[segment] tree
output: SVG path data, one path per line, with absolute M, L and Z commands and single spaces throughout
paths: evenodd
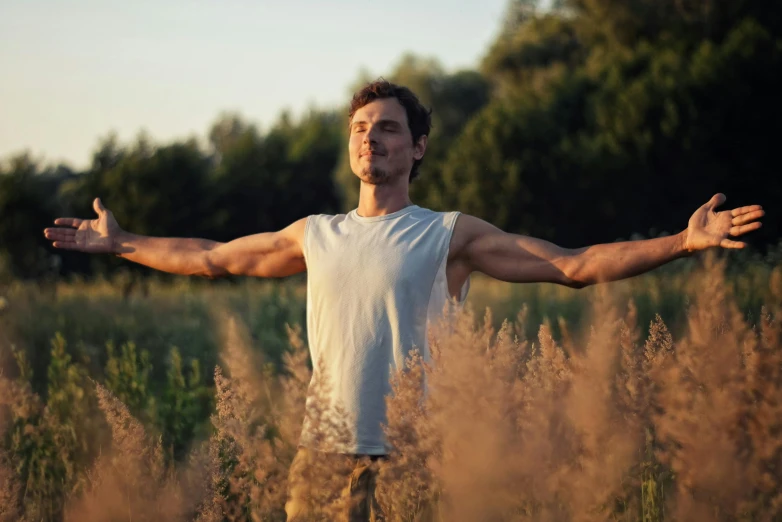
M 761 21 L 749 15 L 734 21 L 728 31 L 709 30 L 718 40 L 688 31 L 690 20 L 674 12 L 647 19 L 640 15 L 644 9 L 669 9 L 639 1 L 620 6 L 600 26 L 587 30 L 586 25 L 598 23 L 597 15 L 615 5 L 611 0 L 571 2 L 571 12 L 525 21 L 513 38 L 498 39 L 484 63 L 484 70 L 498 88 L 490 104 L 472 120 L 450 150 L 445 164 L 443 197 L 447 204 L 486 218 L 504 228 L 548 238 L 573 247 L 628 236 L 631 232 L 676 231 L 683 227 L 690 212 L 715 191 L 726 192 L 735 206 L 753 201 L 770 206 L 782 193 L 775 171 L 775 147 L 767 131 L 779 119 L 781 105 L 775 93 L 782 91 L 782 84 L 776 75 L 782 56 L 775 15 Z M 769 222 L 753 239 L 758 242 L 778 237 L 780 225 Z M 761 10 L 761 2 L 741 2 L 745 13 Z
M 308 214 L 334 212 L 339 206 L 338 193 L 331 176 L 337 160 L 340 132 L 336 113 L 312 110 L 298 122 L 293 122 L 285 113 L 265 136 L 236 116 L 225 116 L 213 126 L 210 136 L 216 155 L 215 169 L 212 175 L 216 196 L 215 208 L 214 235 L 223 241 L 246 235 L 279 229 Z
M 53 254 L 42 233 L 43 228 L 50 225 L 59 208 L 54 196 L 57 185 L 63 180 L 72 177 L 73 173 L 64 167 L 44 168 L 26 152 L 9 159 L 5 165 L 0 165 L 0 243 L 0 277 L 35 278 L 56 274 L 58 270 L 58 257 Z

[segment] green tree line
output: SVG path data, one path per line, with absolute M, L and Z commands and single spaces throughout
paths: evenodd
M 405 54 L 386 78 L 410 86 L 433 111 L 433 129 L 421 176 L 411 187 L 415 203 L 437 210 L 456 209 L 479 216 L 508 231 L 533 235 L 572 247 L 629 237 L 633 233 L 655 235 L 684 228 L 691 212 L 718 190 L 727 194 L 731 205 L 760 203 L 772 212 L 752 241 L 758 248 L 778 240 L 781 226 L 772 211 L 782 194 L 777 152 L 778 130 L 782 115 L 782 3 L 761 0 L 695 2 L 690 0 L 561 0 L 544 10 L 533 0 L 511 0 L 497 36 L 475 70 L 447 71 L 434 59 Z M 75 273 L 88 274 L 121 266 L 115 259 L 74 255 L 50 249 L 41 232 L 58 215 L 91 216 L 91 199 L 99 195 L 124 227 L 136 233 L 166 236 L 194 236 L 222 240 L 280 228 L 307 214 L 340 212 L 355 206 L 359 183 L 350 171 L 346 145 L 347 106 L 313 110 L 296 120 L 285 113 L 264 132 L 237 114 L 222 114 L 209 131 L 206 146 L 194 139 L 157 145 L 142 137 L 126 145 L 110 136 L 97 145 L 90 168 L 78 173 L 65 166 L 49 166 L 25 153 L 7 159 L 0 168 L 0 274 L 7 278 L 43 278 Z

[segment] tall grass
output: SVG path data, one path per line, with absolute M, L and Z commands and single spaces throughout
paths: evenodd
M 782 308 L 765 309 L 757 326 L 746 323 L 726 288 L 722 265 L 711 262 L 698 274 L 687 315 L 688 332 L 675 341 L 659 316 L 652 324 L 646 341 L 641 344 L 632 304 L 624 313 L 607 292 L 595 292 L 589 331 L 582 342 L 556 343 L 546 325 L 541 326 L 535 343 L 513 334 L 514 327 L 507 322 L 496 332 L 489 316 L 477 330 L 468 315 L 438 334 L 433 364 L 426 369 L 430 391 L 424 407 L 415 408 L 421 395 L 418 376 L 399 378 L 395 383 L 395 396 L 389 400 L 389 435 L 402 441 L 388 472 L 383 499 L 388 511 L 401 520 L 437 499 L 438 520 L 576 520 L 778 520 L 782 513 L 782 410 L 782 360 L 779 316 Z M 428 472 L 429 491 L 420 487 L 422 467 Z
M 696 269 L 687 266 L 686 276 L 662 274 L 656 283 L 678 285 L 672 321 L 644 310 L 654 299 L 631 285 L 654 286 L 647 280 L 571 293 L 571 316 L 540 312 L 566 296 L 536 286 L 537 298 L 518 305 L 511 321 L 488 313 L 479 321 L 468 307 L 430 330 L 431 362 L 413 351 L 405 369 L 393 377 L 386 433 L 395 450 L 379 468 L 377 497 L 389 521 L 782 521 L 782 270 L 758 267 L 752 277 L 727 274 L 725 265 L 711 258 Z M 349 417 L 327 401 L 328 377 L 312 384 L 306 342 L 298 328 L 275 324 L 285 335 L 284 349 L 263 353 L 263 336 L 256 333 L 258 312 L 226 292 L 211 295 L 197 313 L 215 344 L 214 373 L 206 378 L 186 346 L 153 355 L 142 342 L 116 336 L 100 364 L 61 335 L 50 338 L 44 386 L 36 386 L 28 351 L 19 348 L 25 328 L 4 331 L 4 371 L 0 376 L 0 520 L 168 521 L 285 520 L 286 493 L 293 488 L 306 492 L 310 520 L 337 520 L 349 501 L 343 493 L 350 470 L 350 460 L 316 453 L 290 474 L 302 423 L 306 417 L 323 445 L 349 442 Z M 280 318 L 297 291 L 265 288 Z M 8 307 L 35 309 L 30 300 L 22 305 L 11 296 Z M 175 322 L 188 316 L 168 301 Z M 476 303 L 495 289 L 478 285 Z M 754 285 L 763 296 L 763 307 L 747 289 Z

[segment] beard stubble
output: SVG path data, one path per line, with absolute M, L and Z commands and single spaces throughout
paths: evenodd
M 362 169 L 362 173 L 361 180 L 372 185 L 385 185 L 390 181 L 391 175 L 389 171 L 376 167 L 369 166 Z

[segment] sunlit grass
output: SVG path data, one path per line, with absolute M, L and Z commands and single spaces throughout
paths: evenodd
M 550 285 L 507 285 L 475 276 L 466 314 L 458 317 L 453 329 L 433 334 L 434 366 L 427 370 L 431 392 L 424 403 L 418 382 L 423 369 L 415 364 L 395 381 L 395 396 L 389 404 L 389 436 L 398 450 L 380 473 L 378 498 L 392 520 L 451 521 L 614 520 L 656 522 L 664 520 L 774 520 L 782 514 L 782 475 L 772 464 L 782 457 L 782 265 L 754 260 L 726 267 L 690 258 L 632 280 L 578 290 Z M 153 520 L 163 512 L 168 520 L 284 520 L 284 504 L 311 371 L 307 357 L 306 339 L 287 326 L 304 324 L 305 287 L 302 279 L 284 282 L 256 281 L 151 280 L 124 296 L 122 281 L 65 282 L 46 288 L 20 282 L 2 291 L 7 303 L 0 313 L 0 432 L 0 520 Z M 301 486 L 310 488 L 311 520 L 331 520 L 344 505 L 335 461 L 313 460 Z M 313 414 L 327 437 L 340 439 L 347 433 L 315 400 Z M 149 463 L 138 469 L 136 452 Z

